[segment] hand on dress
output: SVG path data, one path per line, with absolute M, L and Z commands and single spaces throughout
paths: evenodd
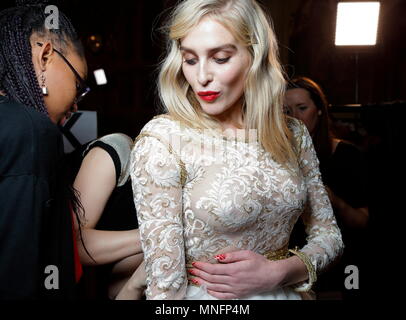
M 191 264 L 195 267 L 187 271 L 194 276 L 194 283 L 200 285 L 205 285 L 209 294 L 219 299 L 229 299 L 242 298 L 246 296 L 272 290 L 280 286 L 284 278 L 285 273 L 279 261 L 272 261 L 268 260 L 262 255 L 246 250 L 242 250 L 219 255 L 215 257 L 219 264 L 214 264 L 202 262 L 195 262 Z
M 145 261 L 143 261 L 138 267 L 130 278 L 123 287 L 118 294 L 115 299 L 118 300 L 140 300 L 143 295 L 146 285 Z

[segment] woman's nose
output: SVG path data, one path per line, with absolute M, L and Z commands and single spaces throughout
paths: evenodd
M 198 73 L 198 82 L 203 86 L 205 86 L 213 80 L 213 76 L 206 63 L 201 63 L 200 66 Z

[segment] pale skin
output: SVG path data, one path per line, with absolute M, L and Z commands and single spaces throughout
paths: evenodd
M 242 95 L 244 88 L 244 81 L 249 69 L 251 58 L 246 48 L 236 41 L 229 31 L 213 19 L 205 18 L 195 27 L 188 34 L 181 42 L 181 51 L 183 59 L 182 69 L 183 74 L 193 90 L 200 105 L 203 111 L 219 121 L 223 129 L 239 129 L 243 127 L 242 108 Z M 200 97 L 198 92 L 213 91 L 219 93 L 219 97 L 213 101 L 206 101 Z
M 115 263 L 112 272 L 112 281 L 109 292 L 110 297 L 114 298 L 142 261 L 143 257 L 139 236 L 138 229 L 123 231 L 112 231 L 96 230 L 95 227 L 101 216 L 105 206 L 112 192 L 116 186 L 116 175 L 113 161 L 107 152 L 100 148 L 94 147 L 86 156 L 83 161 L 74 183 L 75 189 L 79 191 L 81 200 L 85 213 L 85 218 L 82 222 L 82 226 L 81 230 L 84 244 L 96 263 L 92 260 L 86 252 L 81 241 L 78 239 L 78 248 L 81 261 L 84 265 L 99 265 L 111 263 Z M 76 229 L 78 230 L 77 220 L 75 220 Z
M 196 95 L 203 111 L 219 121 L 223 130 L 230 129 L 236 130 L 243 128 L 242 101 L 245 79 L 251 63 L 251 58 L 247 49 L 235 39 L 231 33 L 221 24 L 210 18 L 203 18 L 181 41 L 181 50 L 183 59 L 182 72 Z M 307 267 L 298 257 L 294 256 L 284 260 L 276 261 L 269 261 L 262 256 L 250 251 L 243 250 L 223 254 L 224 259 L 216 258 L 221 264 L 214 264 L 203 262 L 193 262 L 194 268 L 188 270 L 194 277 L 195 284 L 206 284 L 209 294 L 220 299 L 230 299 L 271 290 L 306 280 L 308 276 Z M 208 91 L 219 92 L 219 97 L 212 101 L 206 101 L 200 97 L 198 93 Z
M 289 114 L 294 117 L 302 121 L 306 126 L 310 134 L 313 136 L 316 127 L 322 112 L 317 107 L 313 101 L 308 91 L 302 88 L 295 88 L 287 90 L 285 97 L 285 105 Z M 351 228 L 362 228 L 366 227 L 369 217 L 369 212 L 368 207 L 354 208 L 341 198 L 332 192 L 330 188 L 326 187 L 331 202 L 336 212 L 347 226 Z M 332 153 L 333 155 L 340 140 L 338 139 L 333 139 L 332 144 L 333 148 Z

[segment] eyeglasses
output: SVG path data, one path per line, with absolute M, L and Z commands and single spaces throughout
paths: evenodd
M 58 53 L 58 54 L 64 61 L 67 64 L 74 74 L 78 82 L 76 85 L 77 92 L 75 97 L 74 104 L 75 104 L 81 101 L 91 89 L 90 88 L 85 81 L 71 64 L 65 57 L 61 52 L 54 48 L 53 50 Z M 36 43 L 42 48 L 43 44 L 38 42 Z

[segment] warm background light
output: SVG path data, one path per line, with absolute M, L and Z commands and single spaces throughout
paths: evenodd
M 375 45 L 377 36 L 378 21 L 380 6 L 380 2 L 343 2 L 338 3 L 337 12 L 337 19 L 335 43 L 337 46 L 366 45 Z

